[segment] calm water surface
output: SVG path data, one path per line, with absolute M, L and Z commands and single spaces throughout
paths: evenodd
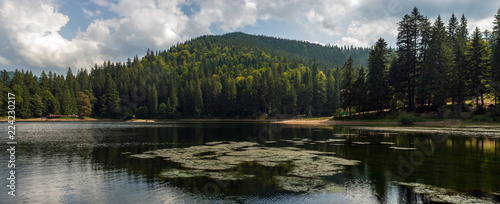
M 413 194 L 407 189 L 396 185 L 393 181 L 417 182 L 454 190 L 471 196 L 493 198 L 489 193 L 500 192 L 500 141 L 481 137 L 408 133 L 389 134 L 382 132 L 350 129 L 346 127 L 294 127 L 263 123 L 136 123 L 114 122 L 17 122 L 16 127 L 18 137 L 17 154 L 17 197 L 7 196 L 7 167 L 8 155 L 4 152 L 0 158 L 2 179 L 0 203 L 421 203 L 427 200 L 421 196 Z M 296 145 L 283 141 L 298 138 L 309 138 L 315 141 L 336 138 L 345 138 L 346 142 L 308 144 L 298 147 L 315 151 L 334 152 L 340 157 L 362 161 L 359 165 L 349 168 L 343 173 L 326 179 L 345 187 L 346 191 L 338 193 L 295 193 L 283 191 L 276 184 L 258 179 L 240 182 L 223 182 L 201 178 L 171 180 L 160 177 L 159 173 L 165 169 L 178 167 L 178 164 L 159 159 L 134 159 L 127 155 L 163 148 L 188 147 L 214 141 L 279 141 L 264 146 L 282 147 Z M 391 142 L 400 147 L 417 147 L 417 151 L 403 151 L 388 149 L 389 145 L 380 142 Z M 276 173 L 263 169 L 260 175 L 272 175 Z M 6 143 L 6 131 L 2 134 L 2 144 Z M 3 122 L 0 126 L 2 130 L 6 129 L 7 123 Z

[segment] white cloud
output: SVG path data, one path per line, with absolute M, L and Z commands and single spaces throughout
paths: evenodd
M 7 65 L 11 64 L 10 63 L 10 61 L 9 60 L 2 56 L 0 56 L 0 64 Z
M 90 17 L 92 17 L 100 15 L 102 12 L 99 10 L 91 11 L 84 8 L 82 8 L 83 13 L 87 16 Z
M 2 25 L 3 34 L 8 39 L 13 51 L 29 66 L 44 68 L 63 68 L 70 66 L 79 68 L 88 66 L 100 57 L 94 54 L 96 49 L 95 42 L 89 41 L 83 41 L 76 39 L 70 41 L 62 37 L 59 33 L 62 27 L 66 25 L 69 20 L 68 16 L 58 12 L 54 2 L 49 0 L 39 1 L 32 0 L 16 1 L 11 1 L 7 0 L 2 2 L 0 9 L 0 25 Z
M 69 66 L 78 69 L 91 67 L 96 63 L 100 64 L 104 60 L 122 61 L 131 56 L 142 53 L 148 48 L 154 49 L 165 49 L 176 43 L 201 35 L 210 33 L 209 28 L 202 28 L 193 22 L 180 11 L 179 5 L 185 2 L 179 1 L 159 2 L 151 0 L 138 2 L 133 0 L 123 0 L 115 4 L 103 1 L 98 3 L 117 14 L 117 18 L 94 20 L 83 32 L 79 32 L 74 39 L 66 39 L 60 35 L 60 31 L 70 20 L 68 16 L 58 12 L 55 1 L 49 0 L 38 1 L 34 0 L 6 0 L 1 3 L 0 10 L 0 35 L 4 35 L 8 41 L 1 44 L 10 44 L 15 52 L 10 58 L 21 58 L 25 65 L 47 69 L 65 69 Z M 98 15 L 99 11 L 82 10 L 89 16 Z M 9 58 L 0 58 L 0 63 L 7 64 Z
M 103 6 L 118 16 L 116 18 L 103 20 L 96 20 L 90 24 L 86 30 L 78 35 L 78 38 L 94 40 L 100 42 L 99 47 L 103 56 L 116 60 L 123 60 L 136 54 L 143 53 L 148 49 L 165 49 L 174 44 L 205 34 L 210 34 L 208 27 L 203 27 L 188 18 L 180 9 L 180 5 L 185 4 L 183 0 L 158 1 L 150 0 L 144 1 L 126 0 L 122 0 L 117 3 L 98 1 L 96 3 Z
M 260 20 L 267 20 L 271 19 L 290 22 L 299 26 L 296 30 L 303 30 L 309 36 L 304 36 L 305 39 L 318 35 L 325 34 L 333 39 L 337 39 L 336 44 L 352 44 L 356 46 L 371 46 L 379 37 L 388 36 L 394 33 L 397 27 L 397 23 L 391 15 L 401 12 L 402 5 L 396 1 L 392 0 L 387 3 L 379 3 L 383 1 L 377 0 L 358 1 L 342 0 L 324 0 L 320 1 L 278 0 L 271 1 L 265 0 L 242 0 L 238 1 L 230 0 L 220 0 L 214 1 L 194 0 L 194 2 L 200 6 L 200 12 L 194 15 L 193 20 L 204 27 L 208 27 L 215 26 L 223 31 L 232 31 L 240 29 L 246 26 L 253 26 Z M 379 6 L 366 7 L 366 4 L 371 4 Z

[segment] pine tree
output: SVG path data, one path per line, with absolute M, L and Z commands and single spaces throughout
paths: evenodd
M 494 25 L 492 35 L 492 42 L 491 40 L 492 45 L 491 66 L 491 82 L 492 80 L 491 87 L 493 88 L 493 92 L 495 96 L 495 105 L 498 105 L 498 101 L 500 96 L 500 8 L 494 18 Z
M 324 114 L 325 108 L 327 101 L 326 85 L 327 81 L 326 76 L 322 71 L 318 71 L 316 75 L 315 76 L 314 97 L 313 104 L 315 111 L 315 115 L 317 116 L 321 116 Z
M 354 74 L 354 70 L 353 61 L 351 57 L 345 62 L 343 69 L 343 79 L 341 92 L 342 98 L 342 105 L 344 109 L 348 110 L 349 114 L 351 114 L 351 110 L 354 105 L 354 83 L 355 79 Z
M 178 108 L 179 104 L 178 99 L 178 95 L 176 83 L 173 80 L 171 86 L 170 84 L 170 89 L 168 93 L 168 97 L 166 105 L 167 105 L 167 117 L 173 118 L 177 117 L 178 113 Z
M 60 106 L 59 102 L 55 96 L 49 90 L 45 90 L 42 94 L 42 102 L 44 105 L 43 116 L 46 116 L 50 114 L 60 114 Z
M 423 62 L 418 85 L 417 90 L 423 103 L 427 101 L 431 104 L 436 105 L 440 107 L 446 104 L 446 99 L 451 95 L 448 90 L 450 89 L 450 75 L 449 75 L 452 64 L 452 52 L 446 28 L 439 15 L 432 28 L 431 37 L 428 48 L 424 52 L 426 53 L 426 57 Z
M 387 104 L 388 103 L 389 93 L 387 77 L 388 56 L 387 44 L 384 39 L 380 38 L 376 43 L 373 48 L 369 55 L 368 64 L 368 77 L 367 81 L 368 99 L 370 104 L 369 108 L 375 110 L 382 111 Z
M 415 91 L 420 65 L 421 59 L 425 58 L 423 50 L 426 48 L 428 39 L 427 32 L 421 32 L 423 31 L 427 31 L 428 25 L 428 19 L 420 14 L 417 8 L 414 8 L 410 15 L 405 15 L 399 24 L 397 40 L 398 54 L 398 71 L 392 72 L 399 75 L 394 77 L 400 79 L 393 84 L 398 87 L 405 87 L 406 95 L 406 101 L 410 109 L 413 109 L 415 105 Z
M 328 115 L 333 115 L 338 107 L 338 89 L 336 86 L 336 80 L 334 76 L 334 70 L 332 69 L 328 69 L 326 73 L 326 87 L 327 101 L 325 105 L 325 114 Z
M 102 103 L 100 109 L 100 115 L 104 117 L 113 118 L 119 116 L 120 108 L 120 99 L 118 91 L 115 83 L 113 79 L 109 73 L 107 76 L 106 85 L 106 89 L 102 97 Z
M 367 95 L 366 80 L 365 72 L 363 67 L 358 68 L 358 75 L 356 79 L 353 84 L 353 106 L 357 108 L 355 109 L 359 112 L 360 110 L 361 112 L 365 111 L 368 104 L 369 103 Z
M 477 106 L 484 106 L 484 95 L 486 92 L 486 84 L 488 79 L 490 56 L 490 51 L 488 43 L 482 38 L 482 34 L 479 28 L 476 28 L 472 35 L 472 38 L 468 44 L 468 48 L 466 54 L 468 62 L 470 66 L 466 73 L 469 77 L 467 80 L 469 87 L 468 87 L 475 97 Z M 478 102 L 481 98 L 481 103 Z
M 453 14 L 449 22 L 448 29 L 448 33 L 450 41 L 452 48 L 453 56 L 452 65 L 450 73 L 450 92 L 452 99 L 453 104 L 457 104 L 461 107 L 463 104 L 467 95 L 466 84 L 466 70 L 468 66 L 467 60 L 465 54 L 467 46 L 468 39 L 467 20 L 463 14 L 459 23 L 454 14 Z M 456 108 L 458 112 L 461 108 Z
M 148 95 L 147 99 L 148 103 L 149 115 L 150 118 L 155 118 L 157 114 L 158 108 L 158 93 L 155 85 L 153 83 L 148 89 Z
M 222 76 L 221 79 L 222 88 L 221 92 L 220 103 L 219 102 L 220 108 L 219 106 L 220 115 L 224 117 L 233 116 L 234 116 L 235 110 L 235 103 L 237 98 L 236 95 L 236 88 L 234 79 L 233 79 L 228 76 Z

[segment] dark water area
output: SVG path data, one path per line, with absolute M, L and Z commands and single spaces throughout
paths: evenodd
M 76 122 L 16 122 L 16 132 L 18 143 L 16 150 L 16 198 L 7 194 L 8 153 L 4 152 L 0 157 L 2 181 L 0 193 L 0 203 L 424 203 L 429 202 L 425 196 L 414 193 L 409 189 L 395 183 L 399 181 L 420 183 L 452 190 L 467 196 L 489 199 L 496 202 L 500 201 L 493 194 L 500 192 L 500 142 L 494 139 L 462 135 L 371 131 L 334 126 L 309 127 L 305 126 L 289 126 L 266 123 L 205 122 L 179 123 Z M 159 158 L 151 159 L 138 159 L 129 156 L 152 150 L 168 148 L 180 148 L 200 145 L 216 141 L 257 142 L 269 147 L 295 147 L 324 152 L 335 152 L 337 157 L 361 161 L 358 165 L 348 167 L 344 172 L 325 179 L 344 187 L 343 192 L 326 192 L 294 193 L 283 190 L 272 178 L 287 170 L 278 168 L 266 168 L 249 164 L 241 164 L 241 170 L 255 174 L 258 178 L 239 181 L 223 181 L 202 177 L 175 179 L 168 179 L 159 175 L 164 169 L 179 168 L 179 164 Z M 1 142 L 6 149 L 6 131 L 3 131 Z M 388 147 L 413 148 L 417 149 L 392 149 Z M 7 122 L 0 127 L 7 130 Z M 292 142 L 307 139 L 302 143 Z M 330 139 L 339 141 L 323 142 Z

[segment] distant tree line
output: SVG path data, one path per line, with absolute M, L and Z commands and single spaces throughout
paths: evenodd
M 389 49 L 384 39 L 379 39 L 371 49 L 348 47 L 324 46 L 298 41 L 234 33 L 218 36 L 203 36 L 172 47 L 167 51 L 148 51 L 142 59 L 135 57 L 124 63 L 107 62 L 93 67 L 90 71 L 84 69 L 77 71 L 76 76 L 69 68 L 66 76 L 42 72 L 39 77 L 28 71 L 14 71 L 13 76 L 4 70 L 0 77 L 0 90 L 4 93 L 9 91 L 16 93 L 17 117 L 40 117 L 50 114 L 77 115 L 107 118 L 186 118 L 292 116 L 300 115 L 311 116 L 330 116 L 336 113 L 404 108 L 410 109 L 429 108 L 440 110 L 450 101 L 459 110 L 467 100 L 474 99 L 476 106 L 485 106 L 484 95 L 491 94 L 497 102 L 500 90 L 500 9 L 495 18 L 493 32 L 486 31 L 482 32 L 477 28 L 469 36 L 466 19 L 463 15 L 459 21 L 453 14 L 446 27 L 440 16 L 433 24 L 415 8 L 411 14 L 405 15 L 399 25 L 396 49 Z M 6 96 L 0 100 L 0 114 L 6 114 Z

